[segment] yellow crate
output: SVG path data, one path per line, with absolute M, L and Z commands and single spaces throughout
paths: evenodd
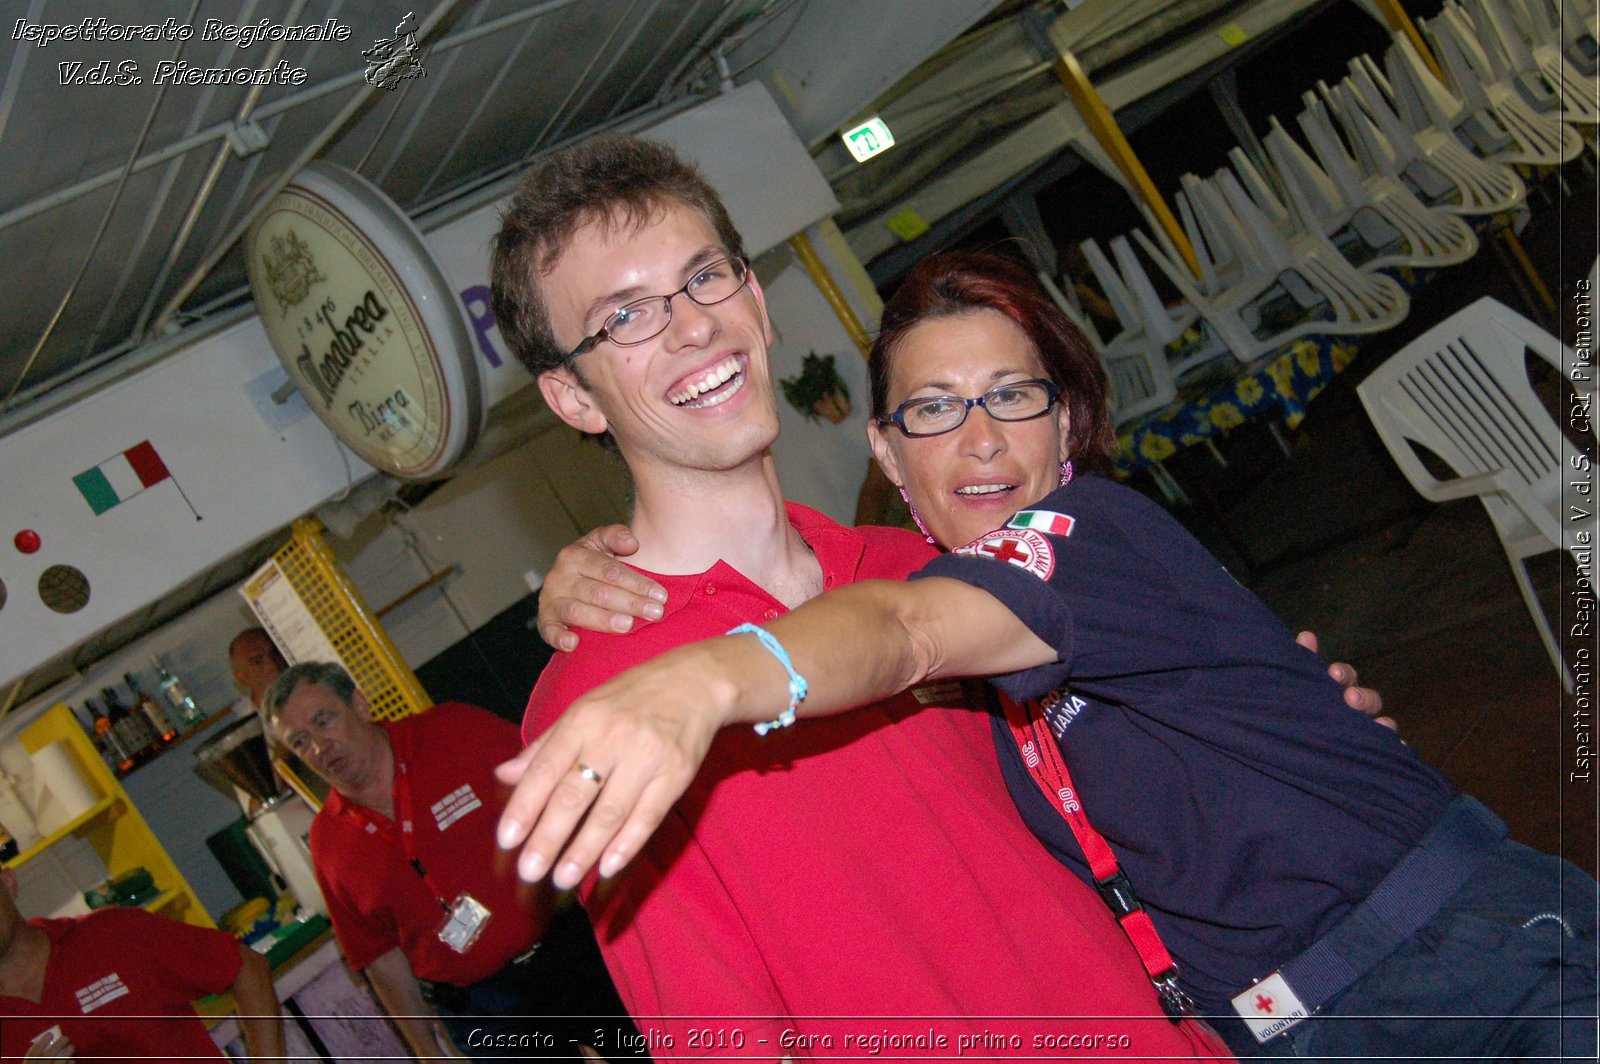
M 323 540 L 321 523 L 304 516 L 293 523 L 291 540 L 274 555 L 275 561 L 333 647 L 371 706 L 373 719 L 392 720 L 430 708 L 434 704 Z

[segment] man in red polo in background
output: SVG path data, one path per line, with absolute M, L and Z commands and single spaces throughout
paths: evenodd
M 13 869 L 0 872 L 0 1035 L 0 1056 L 9 1059 L 226 1059 L 191 1006 L 193 1000 L 214 993 L 231 992 L 251 1059 L 259 1064 L 284 1057 L 285 1045 L 279 1007 L 268 962 L 225 932 L 186 924 L 132 908 L 106 908 L 78 918 L 26 920 L 15 904 L 19 881 Z
M 286 669 L 262 696 L 262 713 L 279 741 L 325 779 L 334 790 L 313 823 L 309 837 L 313 863 L 341 949 L 352 967 L 364 972 L 418 1057 L 436 1056 L 457 1048 L 466 1056 L 578 1056 L 577 1039 L 594 1031 L 585 1013 L 622 1013 L 602 974 L 585 968 L 563 931 L 562 949 L 541 949 L 557 905 L 552 892 L 522 883 L 492 839 L 506 789 L 493 778 L 492 766 L 521 749 L 516 725 L 476 706 L 449 702 L 395 721 L 374 722 L 366 699 L 342 667 L 323 663 L 301 663 Z M 430 1019 L 437 1012 L 447 1037 Z

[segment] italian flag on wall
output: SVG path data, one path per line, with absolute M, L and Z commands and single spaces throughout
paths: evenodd
M 1015 514 L 1006 527 L 1020 529 L 1031 529 L 1044 534 L 1066 537 L 1070 535 L 1076 520 L 1070 516 L 1051 511 L 1035 510 L 1024 510 Z
M 100 515 L 148 488 L 170 478 L 171 474 L 150 442 L 144 441 L 122 453 L 73 477 L 73 482 L 95 515 Z

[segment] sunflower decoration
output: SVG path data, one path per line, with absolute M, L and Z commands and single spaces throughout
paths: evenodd
M 1259 381 L 1253 377 L 1245 377 L 1238 382 L 1235 390 L 1238 400 L 1247 407 L 1254 407 L 1263 397 L 1264 391 Z
M 1140 446 L 1140 450 L 1143 456 L 1152 461 L 1158 462 L 1170 457 L 1176 453 L 1177 448 L 1170 439 L 1152 433 L 1143 440 Z
M 1321 353 L 1316 343 L 1309 340 L 1300 340 L 1294 344 L 1294 354 L 1302 373 L 1309 377 L 1315 377 L 1321 370 Z
M 1212 424 L 1220 429 L 1227 430 L 1238 426 L 1244 423 L 1245 419 L 1235 404 L 1223 402 L 1215 405 L 1209 410 L 1207 415 Z

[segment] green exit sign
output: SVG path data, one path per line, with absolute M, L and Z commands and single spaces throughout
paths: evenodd
M 879 117 L 874 117 L 861 125 L 842 133 L 842 139 L 857 162 L 864 162 L 890 148 L 895 142 L 886 124 Z

